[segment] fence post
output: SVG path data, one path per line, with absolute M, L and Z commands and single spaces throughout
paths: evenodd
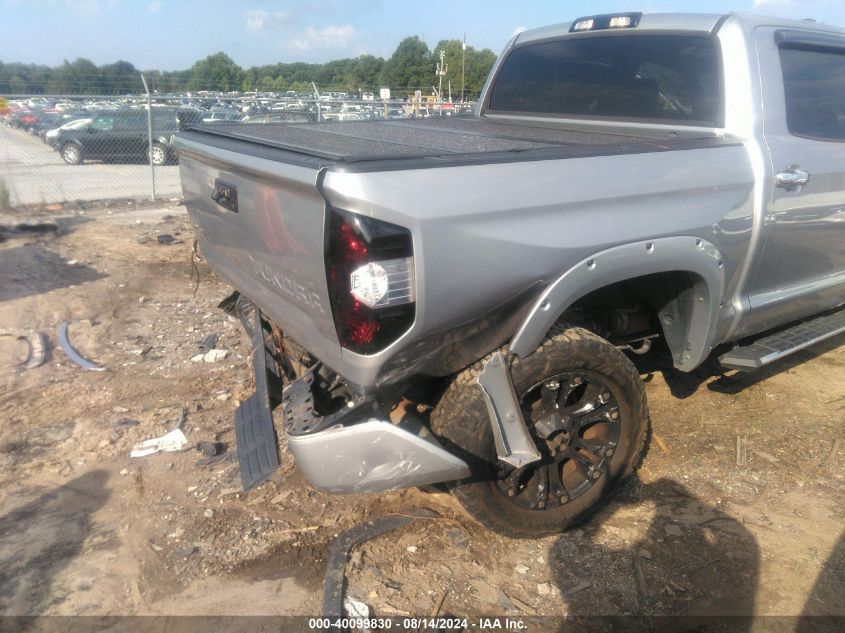
M 156 197 L 155 184 L 155 171 L 153 163 L 152 149 L 153 145 L 152 124 L 152 113 L 151 96 L 143 73 L 140 73 L 142 81 L 147 97 L 147 106 L 148 114 L 147 118 L 148 128 L 148 158 L 150 167 L 151 183 L 151 201 L 155 201 Z
M 320 94 L 315 82 L 311 81 L 314 92 L 316 102 L 317 118 L 317 122 L 322 122 L 321 107 L 321 103 Z

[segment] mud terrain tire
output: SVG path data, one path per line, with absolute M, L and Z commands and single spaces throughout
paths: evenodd
M 485 399 L 476 381 L 489 355 L 455 377 L 431 415 L 431 428 L 448 447 L 467 460 L 472 471 L 471 477 L 451 485 L 451 491 L 470 514 L 489 529 L 513 537 L 535 537 L 559 532 L 584 520 L 597 510 L 638 466 L 644 454 L 649 433 L 649 418 L 644 385 L 631 361 L 610 343 L 590 331 L 577 327 L 565 327 L 548 337 L 536 351 L 525 359 L 513 358 L 510 371 L 518 395 L 550 376 L 572 372 L 594 377 L 608 388 L 618 405 L 618 443 L 603 473 L 586 492 L 556 507 L 528 509 L 512 502 L 497 482 L 496 453 Z

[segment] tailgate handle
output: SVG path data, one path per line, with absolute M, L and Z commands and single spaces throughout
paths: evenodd
M 217 178 L 214 183 L 214 189 L 211 198 L 219 205 L 233 212 L 238 213 L 237 188 L 233 185 L 228 184 Z

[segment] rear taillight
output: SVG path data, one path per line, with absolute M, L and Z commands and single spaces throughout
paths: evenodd
M 413 249 L 410 231 L 400 226 L 343 211 L 329 209 L 328 214 L 325 258 L 329 293 L 335 325 L 342 347 L 358 353 L 371 354 L 385 348 L 411 327 L 415 314 L 415 299 Z

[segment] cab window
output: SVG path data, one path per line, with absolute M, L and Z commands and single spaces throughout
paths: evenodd
M 98 117 L 91 123 L 91 127 L 96 130 L 105 131 L 111 131 L 114 127 L 114 117 Z
M 116 118 L 116 129 L 126 131 L 138 131 L 146 129 L 146 116 L 142 113 L 126 113 L 121 116 Z
M 779 51 L 783 77 L 787 124 L 790 134 L 821 140 L 845 141 L 845 49 L 819 48 L 789 45 L 780 47 Z

